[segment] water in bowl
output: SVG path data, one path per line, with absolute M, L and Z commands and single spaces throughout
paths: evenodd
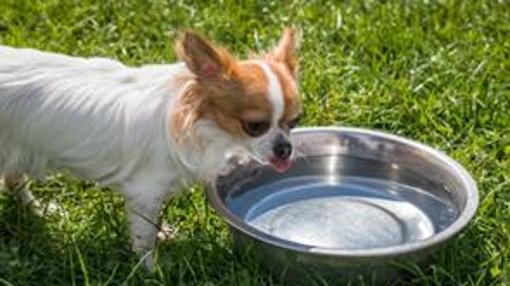
M 386 247 L 427 239 L 448 226 L 458 217 L 458 211 L 454 207 L 425 191 L 409 186 L 389 181 L 362 177 L 335 177 L 320 175 L 292 177 L 259 186 L 234 198 L 230 198 L 227 202 L 229 209 L 258 230 L 282 239 L 314 247 L 352 249 L 364 249 Z

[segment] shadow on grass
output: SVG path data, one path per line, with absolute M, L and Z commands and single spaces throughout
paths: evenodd
M 25 284 L 31 279 L 38 280 L 40 276 L 47 275 L 48 265 L 55 263 L 57 257 L 64 255 L 59 247 L 53 243 L 53 239 L 47 230 L 44 219 L 39 217 L 25 207 L 16 199 L 10 196 L 1 197 L 0 222 L 0 275 L 4 284 L 11 283 L 15 285 L 20 284 Z
M 90 283 L 92 279 L 99 278 L 98 282 L 102 281 L 106 282 L 112 271 L 119 269 L 120 265 L 136 259 L 126 247 L 127 239 L 113 235 L 110 239 L 99 239 L 91 234 L 90 236 L 76 235 L 63 231 L 65 227 L 58 215 L 50 215 L 43 217 L 36 216 L 28 207 L 22 205 L 17 199 L 10 196 L 0 196 L 0 285 L 64 285 Z
M 126 226 L 119 227 L 105 226 L 103 222 L 89 221 L 95 225 L 84 231 L 70 232 L 62 222 L 62 218 L 51 215 L 46 217 L 39 217 L 12 197 L 0 196 L 0 285 L 163 285 L 262 285 L 273 284 L 257 268 L 232 253 L 230 245 L 224 245 L 225 240 L 203 231 L 198 227 L 172 240 L 161 243 L 156 250 L 156 269 L 153 274 L 145 270 L 139 258 L 129 250 L 129 243 Z
M 234 254 L 232 242 L 226 235 L 223 224 L 218 218 L 209 215 L 205 212 L 194 213 L 185 209 L 186 196 L 175 202 L 177 207 L 172 210 L 182 210 L 188 226 L 169 241 L 161 242 L 156 251 L 156 268 L 154 273 L 148 273 L 143 267 L 138 257 L 130 251 L 126 225 L 122 216 L 108 217 L 103 213 L 90 213 L 85 226 L 58 216 L 38 217 L 12 197 L 0 196 L 0 285 L 121 285 L 275 285 L 280 280 L 276 277 L 271 278 L 266 270 L 271 267 L 270 262 L 265 265 L 258 264 L 256 254 L 250 252 Z M 461 274 L 478 271 L 474 267 L 487 258 L 473 244 L 477 232 L 476 228 L 470 228 L 464 235 L 437 252 L 430 266 L 422 267 L 409 267 L 396 285 L 453 285 L 460 280 L 467 282 L 470 278 Z M 311 285 L 328 285 L 323 279 L 318 278 Z M 355 285 L 374 285 L 369 283 L 359 281 Z M 174 220 L 179 221 L 179 215 L 173 213 Z M 449 272 L 455 268 L 461 273 Z

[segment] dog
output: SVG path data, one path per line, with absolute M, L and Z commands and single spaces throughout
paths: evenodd
M 290 131 L 298 122 L 302 109 L 298 85 L 297 37 L 294 29 L 286 27 L 278 44 L 269 53 L 240 61 L 226 49 L 191 31 L 185 31 L 177 41 L 176 50 L 181 61 L 173 64 L 151 65 L 131 67 L 107 58 L 80 58 L 34 50 L 0 46 L 0 171 L 7 189 L 19 195 L 26 204 L 38 204 L 26 185 L 28 177 L 43 179 L 47 170 L 64 170 L 79 178 L 118 188 L 125 200 L 133 250 L 144 257 L 147 268 L 152 268 L 151 251 L 155 245 L 158 229 L 156 222 L 163 207 L 172 194 L 191 182 L 210 183 L 236 165 L 230 162 L 245 162 L 249 160 L 271 165 L 281 173 L 290 167 L 295 153 L 290 138 Z

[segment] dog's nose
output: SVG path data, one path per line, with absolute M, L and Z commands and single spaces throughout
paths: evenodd
M 278 143 L 274 145 L 273 150 L 274 155 L 280 159 L 283 160 L 287 160 L 290 156 L 292 152 L 292 146 L 289 141 L 284 140 L 286 141 L 278 142 Z

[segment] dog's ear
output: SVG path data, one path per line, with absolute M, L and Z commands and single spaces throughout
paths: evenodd
M 177 44 L 177 52 L 181 59 L 184 60 L 188 68 L 196 75 L 199 80 L 208 81 L 214 81 L 223 79 L 227 79 L 232 76 L 236 61 L 234 57 L 225 49 L 215 46 L 199 34 L 188 30 L 183 33 Z
M 279 42 L 276 46 L 266 57 L 270 60 L 280 62 L 286 65 L 290 72 L 296 77 L 298 72 L 298 66 L 297 55 L 296 55 L 298 47 L 298 35 L 297 31 L 293 28 L 285 28 L 282 37 Z

